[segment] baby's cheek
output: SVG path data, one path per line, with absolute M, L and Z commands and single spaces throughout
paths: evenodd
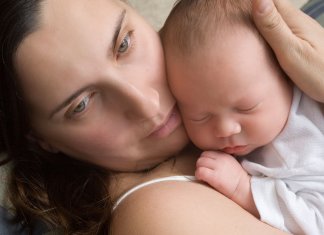
M 184 123 L 185 129 L 190 139 L 193 141 L 197 139 L 199 139 L 199 135 L 198 128 L 193 125 L 192 122 L 188 121 L 184 119 L 183 121 Z
M 200 127 L 195 126 L 197 125 L 192 125 L 186 129 L 187 131 L 187 133 L 191 141 L 199 148 L 203 150 L 209 150 L 213 148 L 212 143 L 216 141 L 214 140 L 212 140 L 212 136 L 210 134 L 207 129 Z
M 276 131 L 273 127 L 270 122 L 265 123 L 261 120 L 250 123 L 244 131 L 246 133 L 244 133 L 248 141 L 255 145 L 255 148 L 257 148 L 267 144 L 273 140 L 273 139 L 276 135 Z

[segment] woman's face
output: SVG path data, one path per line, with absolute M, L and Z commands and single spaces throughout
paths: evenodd
M 158 34 L 125 3 L 116 0 L 46 0 L 42 5 L 39 28 L 27 37 L 17 49 L 16 64 L 32 124 L 34 135 L 42 147 L 50 151 L 60 151 L 79 159 L 94 163 L 107 168 L 118 170 L 138 170 L 150 167 L 162 161 L 181 149 L 188 142 L 177 110 L 175 106 L 175 101 L 168 88 L 166 81 L 163 54 Z

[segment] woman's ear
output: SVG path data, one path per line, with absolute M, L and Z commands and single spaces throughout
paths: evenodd
M 40 146 L 42 149 L 51 153 L 57 153 L 60 151 L 57 148 L 53 147 L 53 146 L 42 139 L 38 137 L 34 134 L 33 133 L 29 133 L 27 136 L 27 139 L 31 142 L 36 144 Z

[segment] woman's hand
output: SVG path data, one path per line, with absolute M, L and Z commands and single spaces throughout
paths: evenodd
M 290 78 L 297 86 L 314 99 L 320 102 L 324 102 L 324 29 L 313 19 L 296 8 L 287 0 L 253 0 L 253 14 L 254 20 L 260 32 L 264 37 L 273 49 L 280 64 L 283 69 Z

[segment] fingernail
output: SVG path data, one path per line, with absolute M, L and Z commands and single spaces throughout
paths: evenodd
M 266 14 L 270 12 L 273 6 L 273 4 L 272 0 L 259 0 L 258 2 L 257 9 L 260 15 L 261 14 Z

